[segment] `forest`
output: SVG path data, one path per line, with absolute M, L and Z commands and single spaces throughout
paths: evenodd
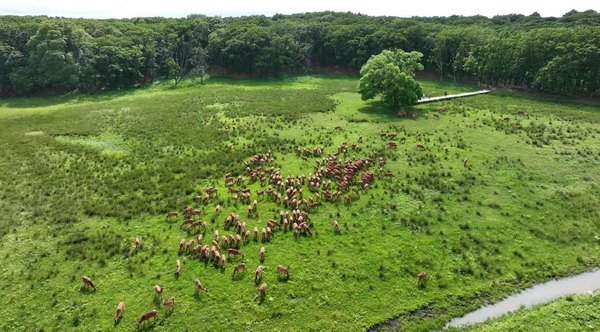
M 440 79 L 538 90 L 544 92 L 593 97 L 600 93 L 600 14 L 592 10 L 580 12 L 572 10 L 561 17 L 541 17 L 537 12 L 530 15 L 475 16 L 425 17 L 402 18 L 394 17 L 375 17 L 350 13 L 325 12 L 275 16 L 213 17 L 192 14 L 185 18 L 81 19 L 38 16 L 0 16 L 0 95 L 21 95 L 62 93 L 76 90 L 91 91 L 146 85 L 160 79 L 174 79 L 176 84 L 186 77 L 204 78 L 207 73 L 249 77 L 273 77 L 291 74 L 325 71 L 357 72 L 370 56 L 389 48 L 422 52 L 426 72 Z

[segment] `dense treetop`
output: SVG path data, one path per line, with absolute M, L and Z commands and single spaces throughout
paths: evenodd
M 359 91 L 363 100 L 372 99 L 379 95 L 382 101 L 392 107 L 396 107 L 415 104 L 423 95 L 422 87 L 414 80 L 415 72 L 424 68 L 420 62 L 423 55 L 417 51 L 407 52 L 400 50 L 393 52 L 385 49 L 381 54 L 371 56 L 365 65 L 360 70 L 361 77 L 359 83 Z
M 303 14 L 228 18 L 191 15 L 186 18 L 87 19 L 52 18 L 41 16 L 0 16 L 0 94 L 16 94 L 43 91 L 69 91 L 75 89 L 89 90 L 124 87 L 151 82 L 158 78 L 175 78 L 177 83 L 185 75 L 200 75 L 208 68 L 216 72 L 264 76 L 274 76 L 335 66 L 358 69 L 373 55 L 388 49 L 399 49 L 422 52 L 425 69 L 445 78 L 536 88 L 542 91 L 594 95 L 600 91 L 600 14 L 591 10 L 583 12 L 572 11 L 559 18 L 552 17 L 544 18 L 535 13 L 531 15 L 505 15 L 489 18 L 481 16 L 421 17 L 410 18 L 378 17 L 347 13 L 324 12 Z

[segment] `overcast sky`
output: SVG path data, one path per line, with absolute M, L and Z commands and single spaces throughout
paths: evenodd
M 297 0 L 293 1 L 277 0 L 216 0 L 211 1 L 197 0 L 30 0 L 0 0 L 0 15 L 39 15 L 94 18 L 113 18 L 151 16 L 182 17 L 192 14 L 198 14 L 228 16 L 236 16 L 257 14 L 272 15 L 278 13 L 286 14 L 329 10 L 360 13 L 371 15 L 385 15 L 405 17 L 416 16 L 448 16 L 453 14 L 466 16 L 479 14 L 487 16 L 514 13 L 528 15 L 536 11 L 543 16 L 560 16 L 573 9 L 580 11 L 592 9 L 600 12 L 600 0 L 546 0 L 542 1 L 514 0 L 471 1 L 465 0 L 418 0 L 414 1 L 390 0 L 337 0 L 333 1 L 317 0 Z

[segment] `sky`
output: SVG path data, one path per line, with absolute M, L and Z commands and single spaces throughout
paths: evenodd
M 184 17 L 190 14 L 203 14 L 211 16 L 236 16 L 260 14 L 270 16 L 277 13 L 286 14 L 331 10 L 335 11 L 360 13 L 370 15 L 380 15 L 406 17 L 417 16 L 483 15 L 488 17 L 512 13 L 528 15 L 536 11 L 543 16 L 560 16 L 573 9 L 580 11 L 592 9 L 600 12 L 600 0 L 547 0 L 543 1 L 513 0 L 495 0 L 491 1 L 475 0 L 418 0 L 414 1 L 390 0 L 337 0 L 333 1 L 317 0 L 297 0 L 293 1 L 277 0 L 214 0 L 210 1 L 200 0 L 0 0 L 0 15 L 39 15 L 94 18 L 120 18 L 149 16 Z

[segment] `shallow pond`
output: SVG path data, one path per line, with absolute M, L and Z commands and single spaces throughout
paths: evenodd
M 484 322 L 488 319 L 498 317 L 510 312 L 520 309 L 522 307 L 529 307 L 556 299 L 568 295 L 586 293 L 600 288 L 600 269 L 583 273 L 577 275 L 549 281 L 545 283 L 539 284 L 512 295 L 502 301 L 495 304 L 485 306 L 462 317 L 452 319 L 445 327 L 456 327 Z

